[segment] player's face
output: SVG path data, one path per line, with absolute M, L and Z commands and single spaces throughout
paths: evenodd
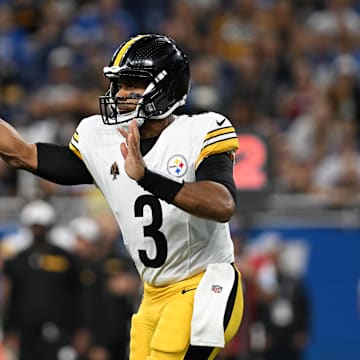
M 121 113 L 124 113 L 132 111 L 135 109 L 148 84 L 148 80 L 144 78 L 126 77 L 120 77 L 117 81 L 113 81 L 112 85 L 114 88 L 115 97 L 117 98 L 117 106 Z

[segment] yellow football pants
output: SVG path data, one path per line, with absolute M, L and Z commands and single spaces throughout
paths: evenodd
M 183 281 L 164 287 L 156 287 L 145 284 L 143 298 L 138 311 L 132 318 L 130 349 L 130 360 L 211 360 L 220 352 L 221 348 L 190 346 L 190 330 L 194 298 L 195 290 L 204 273 L 201 273 Z M 225 342 L 228 343 L 236 333 L 240 325 L 243 312 L 243 299 L 241 279 L 239 272 L 235 268 L 235 281 L 227 305 L 224 322 L 225 336 Z

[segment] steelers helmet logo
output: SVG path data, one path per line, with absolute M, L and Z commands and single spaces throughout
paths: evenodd
M 185 158 L 181 155 L 174 155 L 168 160 L 167 169 L 168 173 L 171 175 L 178 177 L 182 177 L 186 173 L 187 169 L 187 163 Z

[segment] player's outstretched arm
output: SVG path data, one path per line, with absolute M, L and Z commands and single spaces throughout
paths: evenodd
M 36 145 L 26 142 L 21 136 L 16 129 L 4 120 L 0 119 L 0 156 L 11 166 L 15 168 L 28 170 L 34 172 L 37 168 L 37 150 Z
M 38 176 L 55 183 L 65 185 L 92 184 L 93 180 L 92 176 L 89 172 L 84 163 L 66 146 L 47 143 L 29 143 L 24 140 L 15 128 L 5 121 L 0 118 L 0 156 L 11 166 L 15 168 L 27 170 Z

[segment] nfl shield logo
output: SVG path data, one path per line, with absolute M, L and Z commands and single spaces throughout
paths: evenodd
M 223 288 L 222 286 L 218 285 L 212 285 L 211 287 L 211 291 L 213 291 L 215 293 L 221 293 Z

